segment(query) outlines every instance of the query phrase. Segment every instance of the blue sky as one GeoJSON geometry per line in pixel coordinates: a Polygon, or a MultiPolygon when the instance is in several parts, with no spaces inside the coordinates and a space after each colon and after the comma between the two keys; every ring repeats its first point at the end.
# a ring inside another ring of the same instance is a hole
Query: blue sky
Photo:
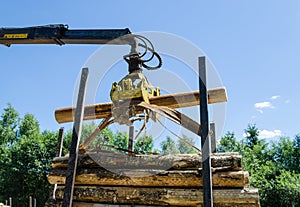
{"type": "MultiPolygon", "coordinates": [[[[300,20],[300,2],[296,0],[281,1],[277,0],[244,0],[217,0],[207,1],[197,0],[183,1],[159,0],[145,1],[107,1],[103,3],[97,0],[79,1],[37,1],[30,0],[21,2],[5,1],[1,4],[0,27],[20,27],[58,23],[68,24],[70,29],[115,28],[130,28],[132,32],[154,31],[171,33],[182,37],[190,41],[203,50],[213,63],[223,82],[228,94],[228,102],[226,106],[226,119],[223,134],[227,131],[234,131],[240,138],[249,123],[256,123],[263,137],[270,138],[283,135],[292,136],[300,132],[298,120],[300,115],[299,109],[300,99],[298,94],[299,88],[300,20]]],[[[5,108],[7,103],[11,103],[21,114],[32,113],[39,121],[42,129],[56,130],[61,126],[55,122],[54,115],[55,108],[72,106],[74,86],[81,68],[89,57],[101,46],[77,45],[66,45],[61,47],[54,45],[14,45],[9,48],[0,46],[0,65],[1,69],[0,84],[0,109],[5,108]]]]}

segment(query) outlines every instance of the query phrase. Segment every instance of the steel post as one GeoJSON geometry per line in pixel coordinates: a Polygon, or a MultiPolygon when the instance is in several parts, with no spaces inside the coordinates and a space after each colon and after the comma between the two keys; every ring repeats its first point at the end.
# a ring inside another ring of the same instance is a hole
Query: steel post
{"type": "Polygon", "coordinates": [[[133,138],[134,140],[134,126],[132,125],[130,126],[129,127],[129,137],[128,146],[128,150],[129,152],[133,152],[134,150],[134,143],[133,145],[134,141],[133,138]]]}
{"type": "Polygon", "coordinates": [[[80,83],[79,88],[77,103],[75,113],[75,118],[73,128],[72,138],[69,156],[68,163],[68,165],[66,177],[66,182],[64,190],[64,196],[63,200],[62,207],[72,207],[73,193],[74,189],[74,185],[77,167],[78,156],[79,146],[81,134],[83,118],[84,110],[84,105],[86,88],[88,75],[88,68],[83,68],[82,71],[80,83]]]}
{"type": "Polygon", "coordinates": [[[213,207],[212,184],[211,161],[211,151],[210,138],[208,132],[209,132],[209,128],[208,105],[207,88],[206,81],[206,58],[204,57],[200,57],[198,58],[199,74],[199,80],[200,102],[200,111],[201,133],[202,161],[203,186],[203,206],[206,207],[213,207]]]}
{"type": "Polygon", "coordinates": [[[64,127],[61,127],[59,130],[58,139],[57,144],[56,157],[60,157],[62,153],[63,141],[64,127]]]}
{"type": "MultiPolygon", "coordinates": [[[[64,127],[61,127],[59,130],[58,137],[57,146],[56,153],[56,157],[61,157],[62,153],[63,141],[64,127]]],[[[57,184],[55,184],[53,188],[52,194],[52,198],[55,199],[55,193],[57,188],[57,184]]]]}

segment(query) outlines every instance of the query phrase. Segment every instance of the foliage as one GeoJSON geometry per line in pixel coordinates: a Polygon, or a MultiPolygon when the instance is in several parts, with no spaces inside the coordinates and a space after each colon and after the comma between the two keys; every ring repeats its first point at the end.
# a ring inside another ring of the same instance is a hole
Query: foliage
{"type": "Polygon", "coordinates": [[[160,145],[161,149],[160,153],[161,152],[163,154],[194,154],[198,152],[195,148],[191,147],[195,145],[195,141],[190,137],[188,137],[184,135],[182,138],[175,141],[171,137],[167,136],[166,140],[162,141],[160,145]]]}
{"type": "Polygon", "coordinates": [[[259,132],[256,126],[257,125],[248,125],[247,129],[245,129],[246,146],[252,149],[253,149],[254,145],[257,145],[259,141],[258,136],[259,136],[259,132]]]}
{"type": "Polygon", "coordinates": [[[178,139],[176,144],[178,149],[181,154],[195,154],[198,152],[195,148],[191,147],[195,145],[195,142],[192,137],[188,137],[184,135],[183,135],[182,139],[178,139]]]}
{"type": "Polygon", "coordinates": [[[179,154],[179,151],[176,145],[176,143],[172,138],[168,136],[165,140],[161,142],[161,153],[164,154],[179,154]]]}
{"type": "Polygon", "coordinates": [[[249,171],[250,175],[251,186],[259,189],[261,207],[267,207],[276,206],[280,207],[291,206],[300,206],[300,190],[299,157],[299,147],[300,139],[299,135],[296,135],[293,141],[287,137],[281,137],[278,141],[268,142],[259,138],[259,131],[255,125],[249,125],[245,131],[246,137],[238,141],[235,137],[233,132],[228,132],[222,138],[218,147],[218,152],[231,151],[235,151],[240,152],[243,156],[243,161],[244,169],[249,171]]]}
{"type": "Polygon", "coordinates": [[[28,198],[31,196],[37,199],[37,205],[42,207],[49,194],[50,185],[47,180],[47,176],[50,165],[50,161],[54,156],[53,143],[56,143],[55,139],[56,137],[55,133],[48,131],[41,133],[40,132],[38,121],[30,114],[26,114],[22,119],[11,105],[4,109],[4,111],[0,120],[0,129],[1,151],[0,162],[1,166],[0,175],[0,190],[1,200],[7,200],[11,196],[13,200],[13,206],[28,206],[28,198]]]}
{"type": "Polygon", "coordinates": [[[236,138],[234,133],[228,131],[220,141],[220,143],[217,150],[219,152],[234,152],[239,151],[240,147],[240,145],[236,138]]]}
{"type": "Polygon", "coordinates": [[[149,136],[145,136],[145,135],[141,137],[138,137],[138,138],[135,143],[134,146],[134,152],[136,153],[143,154],[147,154],[149,152],[153,152],[153,146],[154,148],[153,139],[151,135],[149,136]]]}
{"type": "Polygon", "coordinates": [[[0,144],[3,145],[11,145],[18,137],[18,133],[17,135],[19,123],[19,115],[17,111],[9,104],[8,104],[7,108],[5,108],[0,120],[0,144]]]}

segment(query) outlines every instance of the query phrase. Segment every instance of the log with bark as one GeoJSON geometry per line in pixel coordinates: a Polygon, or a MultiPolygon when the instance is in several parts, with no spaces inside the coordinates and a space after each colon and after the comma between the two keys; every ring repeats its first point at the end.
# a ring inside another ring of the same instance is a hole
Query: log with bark
{"type": "MultiPolygon", "coordinates": [[[[94,206],[90,203],[106,204],[135,205],[147,205],[170,206],[201,206],[203,203],[203,193],[201,189],[195,188],[146,188],[112,187],[86,186],[77,186],[74,190],[74,196],[73,198],[75,203],[79,204],[79,202],[88,206],[94,206]]],[[[214,206],[226,207],[244,206],[259,207],[258,190],[256,189],[213,189],[214,206]]],[[[57,205],[63,199],[63,187],[59,186],[56,192],[57,203],[52,205],[53,206],[57,205]]],[[[52,206],[50,202],[45,206],[52,206]]]]}
{"type": "MultiPolygon", "coordinates": [[[[199,170],[202,166],[202,159],[201,155],[197,154],[187,154],[165,155],[130,155],[122,153],[106,151],[100,151],[96,152],[92,152],[87,154],[80,154],[78,161],[78,168],[85,168],[100,167],[108,169],[140,169],[163,170],[199,170]]],[[[229,170],[242,170],[242,156],[237,153],[215,153],[211,155],[211,161],[213,170],[231,171],[229,170]]],[[[67,168],[68,162],[68,156],[63,157],[59,157],[55,158],[52,162],[52,168],[67,168]]]]}
{"type": "MultiPolygon", "coordinates": [[[[195,187],[203,187],[201,171],[193,170],[183,170],[161,171],[135,170],[127,172],[111,172],[105,169],[92,168],[90,169],[79,169],[76,176],[75,181],[75,185],[88,185],[111,186],[125,186],[162,187],[188,187],[186,188],[195,187]]],[[[249,175],[247,171],[230,171],[228,172],[219,172],[213,173],[212,179],[213,187],[234,188],[242,188],[246,187],[249,183],[249,175]]],[[[48,181],[52,184],[65,184],[66,169],[51,169],[48,177],[48,181]]]]}

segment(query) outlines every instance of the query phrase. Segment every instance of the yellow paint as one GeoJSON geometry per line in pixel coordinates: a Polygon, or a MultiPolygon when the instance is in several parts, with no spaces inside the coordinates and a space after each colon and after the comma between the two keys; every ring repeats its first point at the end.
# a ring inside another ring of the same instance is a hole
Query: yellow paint
{"type": "Polygon", "coordinates": [[[11,39],[23,39],[28,37],[28,34],[26,33],[22,33],[24,34],[4,34],[4,38],[11,39]]]}

